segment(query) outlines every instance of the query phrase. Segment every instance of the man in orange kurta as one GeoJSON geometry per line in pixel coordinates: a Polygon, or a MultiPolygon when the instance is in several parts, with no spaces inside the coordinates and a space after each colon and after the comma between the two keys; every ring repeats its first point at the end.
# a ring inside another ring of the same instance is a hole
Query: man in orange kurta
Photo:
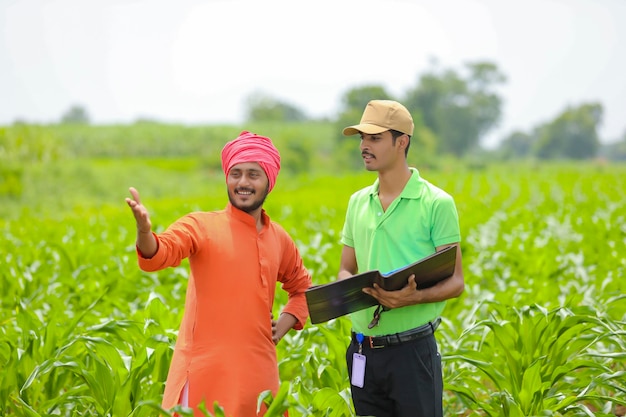
{"type": "Polygon", "coordinates": [[[146,271],[154,271],[179,265],[183,259],[188,258],[191,272],[186,295],[185,309],[167,380],[162,406],[167,410],[178,404],[187,404],[195,409],[195,415],[201,415],[196,406],[203,402],[211,412],[215,401],[222,406],[227,416],[244,417],[263,415],[264,407],[257,415],[257,397],[264,390],[278,391],[279,379],[275,345],[290,328],[302,329],[308,315],[304,292],[311,284],[311,278],[292,239],[281,226],[271,220],[262,208],[265,198],[273,187],[280,167],[280,157],[270,139],[243,131],[238,138],[226,144],[222,152],[222,163],[226,177],[229,201],[225,209],[220,211],[191,213],[174,222],[166,231],[158,235],[153,232],[147,210],[140,201],[138,192],[133,188],[129,189],[134,199],[126,198],[137,222],[137,250],[140,267],[146,271]],[[289,295],[288,302],[275,322],[271,315],[277,281],[289,295]]]}

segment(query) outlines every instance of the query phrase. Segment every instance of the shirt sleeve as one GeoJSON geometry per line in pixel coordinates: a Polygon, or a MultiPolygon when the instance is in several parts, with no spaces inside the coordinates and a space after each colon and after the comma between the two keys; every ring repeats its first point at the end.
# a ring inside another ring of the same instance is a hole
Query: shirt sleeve
{"type": "Polygon", "coordinates": [[[340,242],[345,245],[354,248],[355,245],[353,235],[352,224],[350,220],[353,216],[352,217],[352,213],[354,205],[354,200],[355,198],[353,194],[350,199],[348,203],[348,207],[347,208],[343,228],[341,234],[341,238],[340,242]]]}
{"type": "Polygon", "coordinates": [[[282,311],[293,315],[298,320],[293,329],[302,330],[309,315],[308,308],[306,301],[305,292],[312,284],[311,275],[305,267],[299,252],[294,242],[285,232],[283,250],[283,256],[278,279],[282,284],[281,288],[288,293],[288,299],[287,303],[282,311]]]}
{"type": "Polygon", "coordinates": [[[152,258],[144,258],[137,250],[139,267],[144,271],[151,272],[180,265],[181,261],[194,253],[199,246],[199,242],[198,223],[192,215],[186,215],[169,226],[166,231],[160,234],[154,234],[157,240],[158,250],[152,258]]]}
{"type": "Polygon", "coordinates": [[[435,201],[433,206],[432,217],[432,240],[435,247],[452,243],[460,242],[461,238],[460,232],[459,219],[456,207],[453,199],[449,194],[444,194],[435,201]]]}

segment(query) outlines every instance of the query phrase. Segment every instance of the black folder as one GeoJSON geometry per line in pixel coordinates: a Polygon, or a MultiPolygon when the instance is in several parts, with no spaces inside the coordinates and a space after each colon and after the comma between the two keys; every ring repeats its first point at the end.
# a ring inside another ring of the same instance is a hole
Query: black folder
{"type": "Polygon", "coordinates": [[[390,291],[402,289],[407,283],[410,275],[415,274],[415,279],[418,289],[427,288],[453,275],[455,269],[457,245],[446,248],[411,264],[383,275],[377,270],[372,270],[326,284],[310,287],[305,293],[311,321],[314,324],[322,322],[373,306],[378,305],[377,299],[361,291],[365,287],[373,287],[374,282],[386,290],[390,291]]]}

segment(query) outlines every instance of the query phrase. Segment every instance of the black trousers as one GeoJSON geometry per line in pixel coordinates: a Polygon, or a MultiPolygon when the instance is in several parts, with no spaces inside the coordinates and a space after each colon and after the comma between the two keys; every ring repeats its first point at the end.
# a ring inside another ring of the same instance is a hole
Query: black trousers
{"type": "MultiPolygon", "coordinates": [[[[424,337],[397,345],[372,349],[364,343],[361,352],[366,358],[365,376],[363,389],[351,384],[351,392],[356,414],[360,416],[391,417],[443,417],[442,399],[443,385],[441,360],[434,334],[430,334],[424,337]]],[[[350,378],[352,378],[353,353],[358,352],[358,343],[353,340],[346,351],[346,359],[350,378]]]]}

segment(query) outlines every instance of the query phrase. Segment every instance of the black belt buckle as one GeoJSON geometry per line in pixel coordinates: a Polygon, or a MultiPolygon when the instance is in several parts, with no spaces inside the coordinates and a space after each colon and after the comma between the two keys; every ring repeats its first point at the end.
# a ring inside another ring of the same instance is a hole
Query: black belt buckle
{"type": "Polygon", "coordinates": [[[375,349],[382,348],[386,347],[386,343],[380,344],[375,344],[374,340],[377,339],[384,340],[384,338],[380,337],[369,336],[368,338],[369,340],[369,345],[371,349],[375,349]]]}

